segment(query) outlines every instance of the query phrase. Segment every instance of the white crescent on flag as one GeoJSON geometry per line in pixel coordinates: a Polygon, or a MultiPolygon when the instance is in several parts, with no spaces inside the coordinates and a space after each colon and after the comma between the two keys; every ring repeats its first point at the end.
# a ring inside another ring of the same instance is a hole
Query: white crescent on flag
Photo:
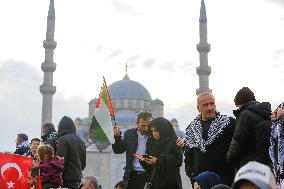
{"type": "Polygon", "coordinates": [[[23,175],[21,169],[18,165],[19,164],[13,163],[7,163],[5,164],[1,167],[1,174],[3,178],[5,178],[4,175],[5,171],[9,168],[15,168],[18,172],[19,178],[18,179],[19,181],[22,176],[23,175]]]}

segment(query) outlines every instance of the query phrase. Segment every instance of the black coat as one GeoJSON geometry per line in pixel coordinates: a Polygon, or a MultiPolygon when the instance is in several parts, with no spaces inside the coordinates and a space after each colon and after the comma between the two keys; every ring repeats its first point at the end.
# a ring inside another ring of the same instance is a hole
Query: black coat
{"type": "Polygon", "coordinates": [[[52,148],[53,146],[54,152],[55,155],[57,151],[57,142],[58,134],[55,130],[55,132],[51,132],[47,134],[42,136],[41,139],[42,137],[42,142],[46,145],[50,145],[52,148]]]}
{"type": "Polygon", "coordinates": [[[253,101],[242,106],[240,110],[234,112],[237,118],[236,128],[229,150],[227,154],[227,159],[231,162],[238,168],[244,165],[250,161],[256,161],[270,166],[271,162],[269,156],[269,142],[271,123],[271,107],[270,103],[266,102],[261,103],[253,101]]]}
{"type": "Polygon", "coordinates": [[[226,161],[226,154],[228,149],[234,132],[235,124],[235,119],[230,116],[230,122],[210,145],[206,146],[206,152],[202,152],[199,148],[190,148],[186,146],[185,151],[185,170],[188,177],[192,180],[192,178],[205,171],[211,171],[217,173],[221,178],[223,183],[230,186],[233,182],[234,177],[235,173],[233,165],[226,161]]]}
{"type": "Polygon", "coordinates": [[[58,131],[58,135],[59,137],[57,147],[57,155],[61,157],[64,157],[64,165],[63,178],[64,182],[67,181],[81,181],[82,174],[82,170],[85,168],[86,164],[86,150],[85,143],[76,134],[76,129],[73,122],[70,118],[66,117],[64,121],[61,120],[59,124],[58,131]]]}
{"type": "Polygon", "coordinates": [[[116,136],[115,139],[115,143],[111,145],[114,152],[114,153],[119,154],[126,152],[126,165],[123,180],[126,182],[128,182],[130,171],[133,170],[133,162],[134,158],[133,154],[136,152],[138,144],[138,132],[137,134],[138,129],[136,128],[132,128],[125,131],[123,139],[122,140],[121,136],[116,136]]]}
{"type": "Polygon", "coordinates": [[[26,155],[24,156],[29,155],[29,153],[30,147],[27,145],[21,145],[19,146],[21,147],[17,146],[15,151],[14,154],[22,155],[26,155]]]}
{"type": "Polygon", "coordinates": [[[168,149],[162,151],[164,152],[159,155],[158,156],[155,150],[154,152],[151,148],[152,144],[152,140],[148,140],[146,148],[146,154],[153,156],[158,158],[157,162],[155,166],[150,166],[144,162],[140,162],[140,163],[147,172],[149,182],[150,180],[151,182],[151,189],[182,189],[182,185],[180,173],[180,168],[182,164],[183,160],[183,153],[182,148],[177,146],[176,143],[176,139],[173,139],[163,145],[168,149]]]}

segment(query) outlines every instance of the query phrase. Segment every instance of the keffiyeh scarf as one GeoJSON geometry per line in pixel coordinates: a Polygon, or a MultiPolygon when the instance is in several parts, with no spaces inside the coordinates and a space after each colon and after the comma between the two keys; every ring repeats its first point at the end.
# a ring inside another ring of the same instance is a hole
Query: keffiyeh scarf
{"type": "MultiPolygon", "coordinates": [[[[30,145],[28,141],[25,141],[20,144],[16,146],[16,150],[18,150],[20,148],[25,147],[29,147],[30,145]]],[[[29,150],[28,150],[23,154],[21,155],[27,156],[27,155],[29,152],[29,150]]]]}
{"type": "MultiPolygon", "coordinates": [[[[278,183],[279,183],[283,180],[284,180],[284,137],[284,129],[279,120],[277,120],[272,122],[271,130],[270,145],[269,150],[269,154],[273,164],[273,168],[274,174],[278,183]]],[[[284,102],[277,107],[279,108],[284,108],[284,102]]]]}
{"type": "Polygon", "coordinates": [[[212,122],[209,127],[208,135],[208,139],[205,141],[202,136],[202,132],[201,115],[197,116],[189,125],[186,130],[186,135],[185,140],[187,147],[192,148],[199,148],[204,154],[206,151],[206,146],[207,146],[213,143],[216,138],[222,133],[224,129],[230,122],[230,117],[226,116],[227,115],[222,115],[218,112],[217,111],[216,116],[216,117],[212,122]]]}

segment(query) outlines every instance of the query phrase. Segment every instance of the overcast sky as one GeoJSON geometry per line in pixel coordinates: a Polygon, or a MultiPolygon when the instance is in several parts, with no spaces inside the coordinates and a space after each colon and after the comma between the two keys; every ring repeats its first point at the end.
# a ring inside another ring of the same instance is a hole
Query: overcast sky
{"type": "MultiPolygon", "coordinates": [[[[54,106],[53,119],[56,126],[63,115],[70,115],[74,120],[77,116],[82,118],[88,116],[88,102],[98,95],[104,75],[108,85],[124,77],[125,61],[129,66],[128,73],[131,79],[139,82],[147,88],[153,99],[158,98],[164,101],[165,117],[170,119],[174,117],[178,119],[182,129],[197,115],[195,90],[198,86],[198,78],[196,74],[196,68],[199,63],[199,55],[196,49],[196,45],[199,41],[199,22],[200,0],[83,0],[79,1],[71,0],[55,0],[56,21],[55,36],[58,45],[54,53],[54,60],[57,65],[57,69],[54,74],[54,85],[58,88],[54,98],[54,106]]],[[[211,45],[211,50],[209,54],[209,65],[213,68],[210,77],[210,86],[216,98],[218,111],[231,115],[231,111],[234,107],[233,100],[236,93],[241,87],[246,86],[251,87],[258,101],[271,101],[273,109],[283,100],[284,64],[284,0],[205,0],[208,23],[208,40],[211,45]]],[[[0,135],[0,151],[13,150],[16,133],[25,132],[32,138],[40,135],[41,111],[42,96],[38,90],[43,81],[43,73],[40,68],[41,64],[44,60],[44,50],[41,44],[45,38],[46,22],[49,0],[10,0],[0,2],[0,21],[1,25],[0,40],[0,113],[2,131],[0,135]]]]}

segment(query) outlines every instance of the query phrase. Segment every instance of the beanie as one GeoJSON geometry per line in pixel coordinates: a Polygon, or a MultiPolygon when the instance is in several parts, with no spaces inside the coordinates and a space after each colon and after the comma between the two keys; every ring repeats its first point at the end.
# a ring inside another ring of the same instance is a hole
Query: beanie
{"type": "Polygon", "coordinates": [[[236,106],[239,105],[243,105],[251,101],[255,101],[256,100],[253,92],[247,87],[244,87],[240,89],[237,93],[234,100],[236,106]]]}
{"type": "Polygon", "coordinates": [[[214,172],[206,171],[207,172],[203,172],[193,178],[193,181],[198,183],[199,186],[203,189],[210,189],[214,186],[218,184],[222,184],[220,183],[222,182],[220,177],[215,173],[214,172]]]}

